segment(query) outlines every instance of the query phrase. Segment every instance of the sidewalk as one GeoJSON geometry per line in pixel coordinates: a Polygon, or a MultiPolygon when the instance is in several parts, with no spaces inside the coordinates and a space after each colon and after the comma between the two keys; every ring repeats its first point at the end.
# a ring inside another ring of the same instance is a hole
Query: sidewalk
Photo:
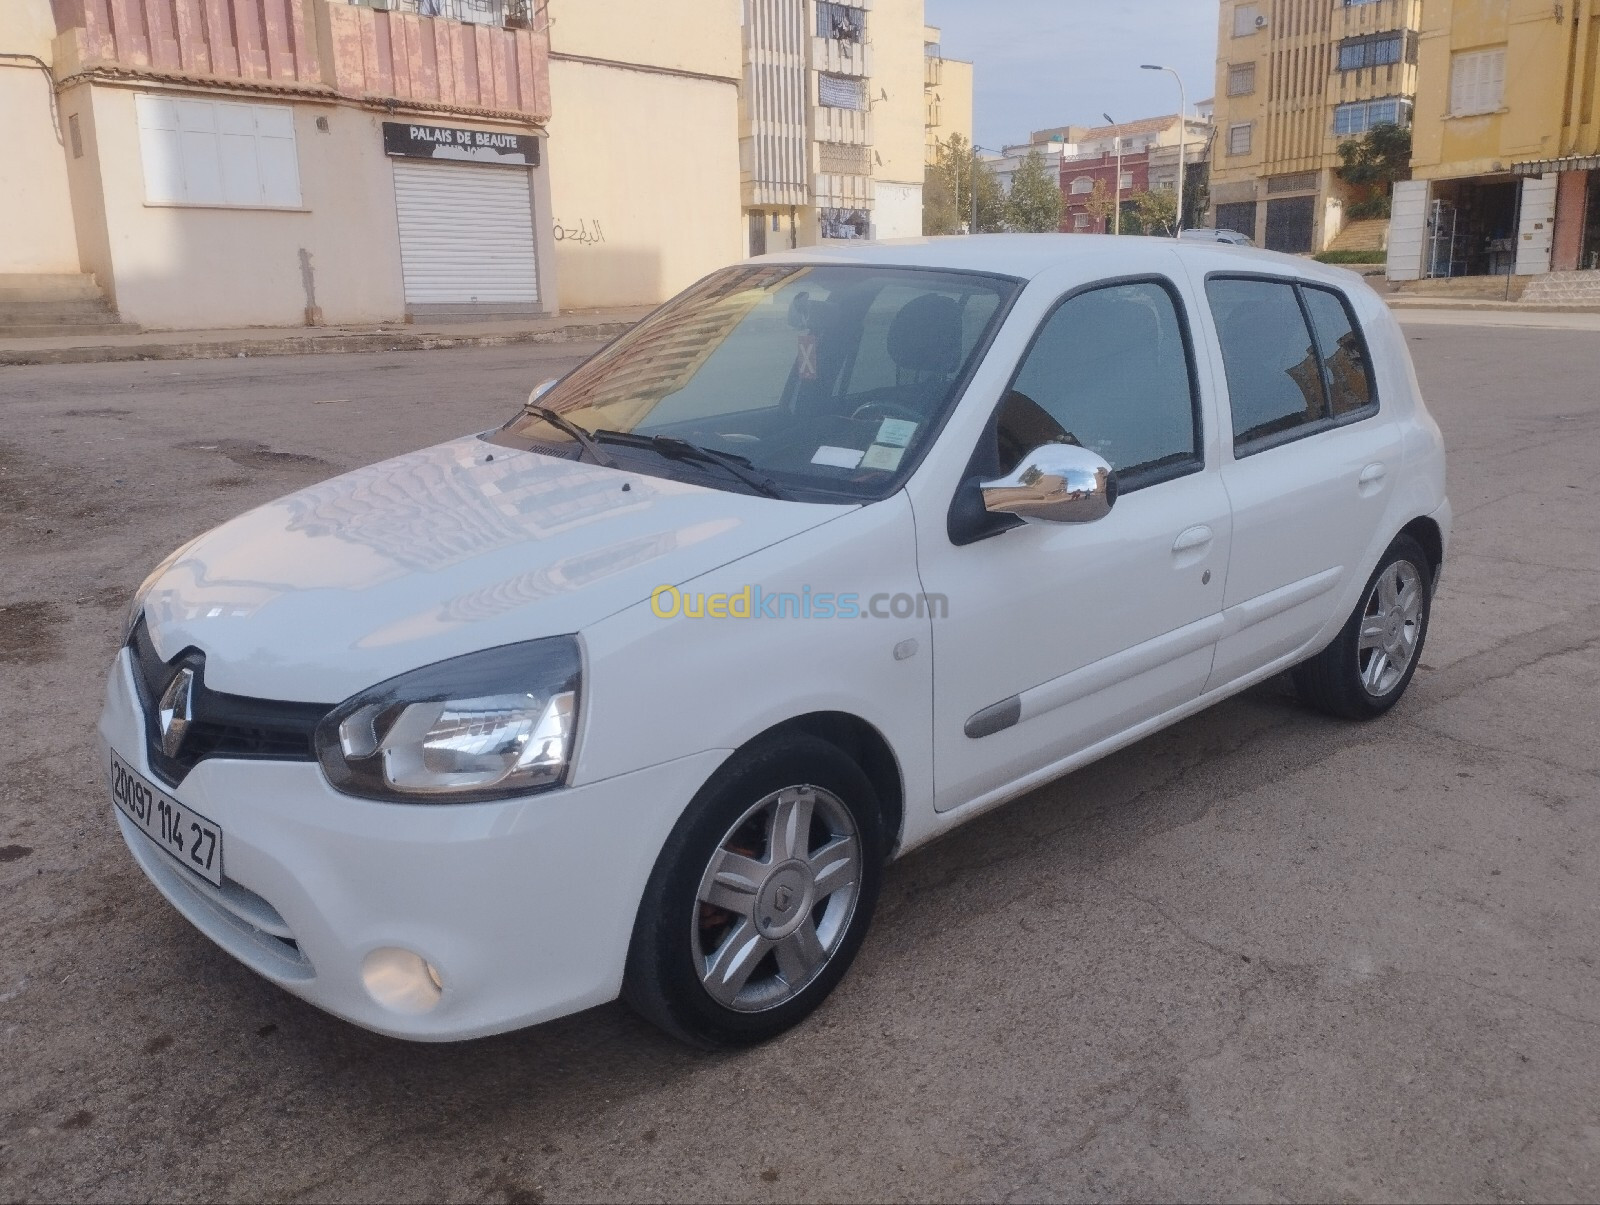
{"type": "Polygon", "coordinates": [[[552,316],[483,323],[435,323],[316,328],[251,328],[218,330],[143,332],[132,334],[0,339],[0,366],[93,363],[123,361],[201,359],[392,351],[607,341],[623,333],[652,310],[650,306],[572,312],[552,316]]]}

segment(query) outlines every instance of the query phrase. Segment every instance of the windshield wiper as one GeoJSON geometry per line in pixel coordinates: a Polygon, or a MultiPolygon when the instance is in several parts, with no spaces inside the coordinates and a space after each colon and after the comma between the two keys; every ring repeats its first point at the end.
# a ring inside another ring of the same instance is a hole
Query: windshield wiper
{"type": "Polygon", "coordinates": [[[574,439],[591,458],[602,466],[613,469],[617,468],[615,462],[601,450],[592,433],[567,419],[556,411],[530,403],[524,407],[523,413],[537,418],[574,439]]]}
{"type": "Polygon", "coordinates": [[[757,471],[750,460],[737,454],[701,446],[680,438],[661,434],[648,435],[602,429],[592,433],[598,441],[653,449],[668,459],[699,462],[721,467],[761,494],[774,499],[787,500],[787,495],[771,480],[757,471]]]}

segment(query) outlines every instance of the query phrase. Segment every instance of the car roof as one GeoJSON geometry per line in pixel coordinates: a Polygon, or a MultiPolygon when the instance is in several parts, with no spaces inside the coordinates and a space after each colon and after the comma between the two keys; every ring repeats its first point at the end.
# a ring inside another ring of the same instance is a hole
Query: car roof
{"type": "Polygon", "coordinates": [[[1093,261],[1097,269],[1110,268],[1108,273],[1127,274],[1169,268],[1174,254],[1202,275],[1211,272],[1260,272],[1322,281],[1348,289],[1361,278],[1355,273],[1308,259],[1214,240],[1080,234],[983,234],[874,241],[835,241],[758,257],[752,263],[839,263],[994,273],[1029,280],[1055,268],[1093,261]]]}

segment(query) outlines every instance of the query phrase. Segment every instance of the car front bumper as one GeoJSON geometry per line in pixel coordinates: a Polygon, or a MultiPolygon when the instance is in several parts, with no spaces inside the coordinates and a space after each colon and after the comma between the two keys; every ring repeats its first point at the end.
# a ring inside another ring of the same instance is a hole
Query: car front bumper
{"type": "Polygon", "coordinates": [[[519,1028],[608,1001],[618,995],[637,908],[657,856],[684,807],[727,754],[713,750],[614,778],[516,800],[484,804],[412,805],[361,800],[333,791],[315,763],[203,760],[177,788],[168,788],[150,769],[129,657],[125,650],[114,665],[100,722],[102,769],[109,775],[111,749],[156,787],[223,828],[223,883],[220,889],[182,867],[113,806],[112,811],[134,858],[163,895],[202,932],[253,970],[326,1011],[379,1033],[416,1040],[459,1040],[519,1028]],[[443,990],[436,1005],[421,1014],[400,1013],[380,1003],[363,985],[362,962],[373,950],[394,947],[413,952],[437,969],[443,990]]]}

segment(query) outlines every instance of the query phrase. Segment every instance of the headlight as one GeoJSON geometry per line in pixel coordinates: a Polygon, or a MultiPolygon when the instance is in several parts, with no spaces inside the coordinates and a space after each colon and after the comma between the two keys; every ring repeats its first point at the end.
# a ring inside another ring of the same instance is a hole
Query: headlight
{"type": "Polygon", "coordinates": [[[393,678],[353,697],[323,719],[316,730],[317,755],[328,778],[339,791],[368,798],[408,802],[471,802],[505,798],[560,785],[566,777],[574,742],[582,661],[575,637],[559,637],[476,652],[393,678]]]}

